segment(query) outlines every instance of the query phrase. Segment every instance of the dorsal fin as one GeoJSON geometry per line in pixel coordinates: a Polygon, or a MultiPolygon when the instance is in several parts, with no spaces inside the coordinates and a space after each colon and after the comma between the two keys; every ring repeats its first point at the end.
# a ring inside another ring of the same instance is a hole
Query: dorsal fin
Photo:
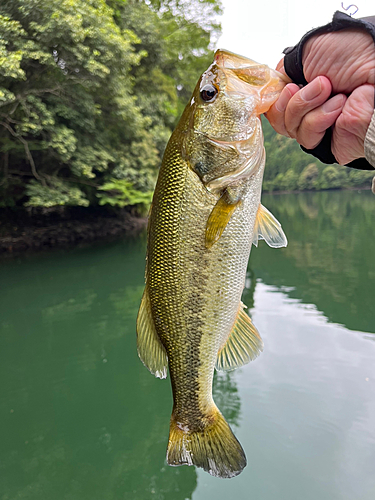
{"type": "Polygon", "coordinates": [[[146,286],[142,299],[137,319],[137,342],[138,354],[142,362],[149,370],[153,374],[157,377],[162,379],[167,377],[167,355],[165,349],[160,340],[157,334],[151,312],[151,306],[148,291],[146,286]]]}
{"type": "Polygon", "coordinates": [[[269,246],[274,248],[285,247],[287,246],[287,239],[278,220],[274,217],[272,213],[266,209],[263,205],[260,204],[257,212],[252,243],[256,246],[258,246],[258,239],[264,239],[269,246]]]}
{"type": "Polygon", "coordinates": [[[234,325],[226,342],[219,351],[215,368],[220,371],[233,370],[244,365],[256,358],[263,350],[263,342],[258,332],[248,315],[243,310],[244,304],[241,302],[234,325]]]}

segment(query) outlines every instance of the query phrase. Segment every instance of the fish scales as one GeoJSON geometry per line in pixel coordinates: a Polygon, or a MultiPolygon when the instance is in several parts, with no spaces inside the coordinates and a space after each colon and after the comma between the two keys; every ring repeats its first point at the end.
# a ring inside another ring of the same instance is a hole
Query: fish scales
{"type": "MultiPolygon", "coordinates": [[[[151,264],[148,270],[150,295],[153,306],[153,314],[163,325],[160,336],[171,360],[169,365],[175,400],[175,411],[192,431],[200,427],[203,418],[212,404],[211,389],[213,371],[218,350],[223,339],[216,335],[217,330],[227,332],[227,327],[233,324],[244,285],[246,267],[251,243],[246,226],[254,227],[255,211],[251,209],[252,202],[259,206],[260,194],[250,191],[241,208],[231,220],[220,241],[208,253],[201,236],[204,232],[207,219],[216,202],[216,198],[204,189],[197,189],[195,175],[190,169],[187,162],[180,157],[174,157],[174,169],[171,173],[168,150],[166,156],[167,171],[165,176],[162,168],[152,211],[157,214],[150,225],[155,232],[155,244],[150,243],[148,260],[151,264]],[[233,234],[240,232],[244,241],[237,242],[242,251],[238,253],[232,243],[233,234]],[[174,196],[165,210],[156,210],[160,199],[162,204],[168,199],[168,192],[173,192],[174,196]],[[176,193],[175,178],[182,179],[181,199],[176,193]],[[180,241],[179,245],[171,245],[169,239],[172,232],[176,235],[176,241],[180,241]],[[164,276],[164,286],[160,285],[159,276],[164,276]],[[215,304],[218,298],[221,305],[219,310],[215,304]],[[157,265],[157,270],[153,268],[154,261],[157,265]],[[172,357],[173,350],[178,352],[172,357]]],[[[150,231],[150,241],[154,237],[150,231]]]]}
{"type": "MultiPolygon", "coordinates": [[[[243,112],[248,102],[231,102],[226,95],[221,115],[230,139],[237,139],[236,147],[205,131],[205,127],[212,128],[212,119],[204,114],[204,103],[197,104],[205,79],[225,77],[221,70],[210,72],[210,67],[198,84],[191,103],[185,110],[166,148],[155,191],[149,220],[146,277],[146,285],[138,320],[138,348],[141,359],[156,376],[165,377],[167,359],[174,401],[167,457],[169,465],[194,464],[219,477],[231,477],[238,474],[246,464],[244,452],[214,402],[212,396],[212,380],[219,353],[223,352],[222,365],[232,369],[255,357],[262,348],[262,342],[250,320],[242,310],[241,296],[245,282],[247,264],[259,213],[264,157],[260,121],[254,111],[243,112]],[[254,168],[246,175],[241,173],[246,167],[231,166],[236,157],[241,161],[245,152],[256,145],[254,168]],[[213,221],[213,240],[209,237],[211,217],[213,221]],[[246,338],[246,342],[241,342],[242,333],[246,338]],[[237,122],[230,114],[233,109],[237,122]],[[230,343],[231,331],[235,340],[230,343]],[[234,129],[230,136],[230,122],[234,129]]],[[[215,57],[216,64],[223,58],[238,57],[220,50],[215,57]]],[[[285,83],[276,78],[279,92],[285,83]]],[[[222,88],[227,90],[230,78],[226,77],[226,85],[222,88]]]]}

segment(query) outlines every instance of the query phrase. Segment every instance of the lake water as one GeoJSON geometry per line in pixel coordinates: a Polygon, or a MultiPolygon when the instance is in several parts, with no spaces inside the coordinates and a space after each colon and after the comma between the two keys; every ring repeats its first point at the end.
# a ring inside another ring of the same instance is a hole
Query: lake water
{"type": "Polygon", "coordinates": [[[169,381],[155,379],[144,367],[136,355],[135,322],[144,282],[145,235],[109,244],[19,258],[0,262],[0,500],[59,500],[211,500],[375,500],[375,197],[369,192],[350,191],[264,196],[262,201],[282,223],[290,245],[285,249],[269,249],[264,242],[252,250],[243,300],[263,338],[266,350],[256,361],[236,371],[215,377],[215,399],[247,453],[248,465],[238,478],[220,480],[192,467],[169,468],[164,461],[172,401],[169,381]]]}

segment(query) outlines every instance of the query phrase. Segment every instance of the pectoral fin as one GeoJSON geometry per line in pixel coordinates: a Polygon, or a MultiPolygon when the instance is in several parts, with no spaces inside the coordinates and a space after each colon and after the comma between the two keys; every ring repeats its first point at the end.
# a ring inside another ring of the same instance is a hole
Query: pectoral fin
{"type": "Polygon", "coordinates": [[[263,342],[257,330],[254,326],[249,317],[243,310],[244,305],[241,303],[233,328],[226,342],[218,354],[215,368],[220,371],[233,370],[248,363],[256,358],[263,350],[263,342]]]}
{"type": "Polygon", "coordinates": [[[264,206],[260,204],[256,217],[256,220],[254,228],[253,240],[252,243],[256,246],[258,246],[258,239],[264,239],[269,246],[274,248],[285,247],[287,246],[287,239],[278,220],[274,217],[272,213],[267,210],[264,206]]]}
{"type": "Polygon", "coordinates": [[[237,201],[233,203],[229,203],[226,192],[217,202],[210,215],[207,221],[206,227],[205,240],[205,244],[206,248],[210,248],[218,241],[225,229],[229,221],[238,205],[239,205],[240,201],[237,201]]]}
{"type": "Polygon", "coordinates": [[[138,354],[142,362],[149,370],[152,374],[161,379],[166,378],[167,374],[167,355],[165,349],[160,340],[157,334],[151,312],[151,306],[147,288],[146,286],[142,299],[137,319],[137,342],[138,354]]]}

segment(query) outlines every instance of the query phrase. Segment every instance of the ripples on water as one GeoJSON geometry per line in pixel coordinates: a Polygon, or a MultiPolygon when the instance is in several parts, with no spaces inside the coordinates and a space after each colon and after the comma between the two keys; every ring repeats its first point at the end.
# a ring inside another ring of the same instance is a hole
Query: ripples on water
{"type": "Polygon", "coordinates": [[[221,481],[191,467],[169,468],[164,461],[171,407],[170,382],[154,379],[137,359],[134,325],[143,286],[145,238],[110,245],[19,259],[0,263],[1,296],[0,305],[0,421],[0,499],[61,500],[143,499],[198,500],[234,498],[264,500],[373,500],[375,496],[375,373],[374,312],[375,198],[368,192],[339,192],[264,197],[264,203],[282,223],[290,244],[287,249],[273,250],[262,244],[252,254],[243,298],[265,342],[265,352],[254,362],[235,372],[217,375],[214,386],[215,398],[247,452],[248,466],[238,478],[221,481]]]}

